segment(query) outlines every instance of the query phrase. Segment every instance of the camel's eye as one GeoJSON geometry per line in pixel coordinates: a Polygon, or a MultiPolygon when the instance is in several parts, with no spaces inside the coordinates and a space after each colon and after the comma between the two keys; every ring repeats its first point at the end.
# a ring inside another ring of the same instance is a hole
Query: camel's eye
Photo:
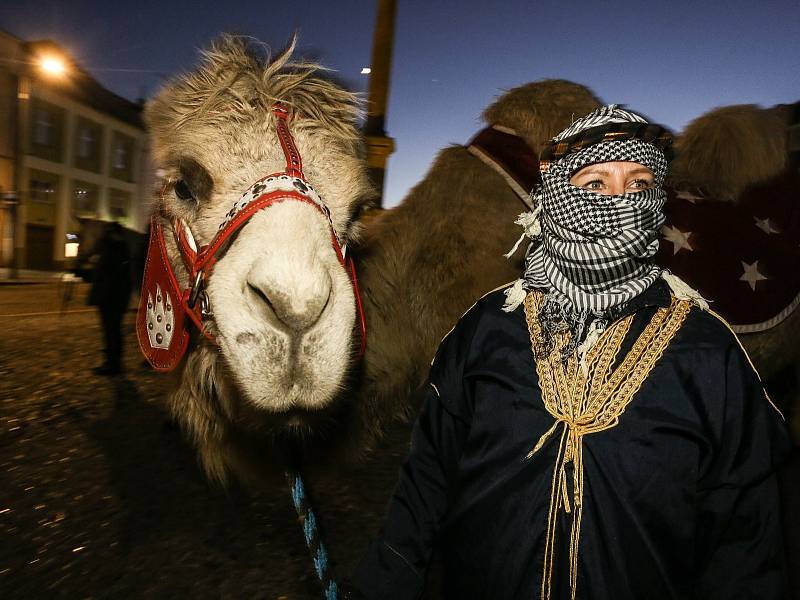
{"type": "Polygon", "coordinates": [[[185,180],[179,178],[174,185],[174,190],[176,194],[180,199],[185,201],[192,200],[196,201],[195,197],[185,180]]]}

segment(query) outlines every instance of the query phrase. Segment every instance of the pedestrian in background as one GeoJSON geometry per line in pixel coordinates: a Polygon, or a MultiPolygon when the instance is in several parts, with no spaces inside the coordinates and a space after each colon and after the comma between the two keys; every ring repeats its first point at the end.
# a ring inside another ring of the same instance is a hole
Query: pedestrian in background
{"type": "Polygon", "coordinates": [[[109,222],[106,227],[95,248],[95,254],[97,261],[93,274],[92,285],[88,303],[98,307],[104,335],[104,345],[105,361],[99,366],[94,368],[93,372],[99,375],[115,375],[122,372],[123,337],[122,330],[122,320],[128,305],[131,292],[131,266],[130,251],[121,225],[116,222],[109,222]]]}

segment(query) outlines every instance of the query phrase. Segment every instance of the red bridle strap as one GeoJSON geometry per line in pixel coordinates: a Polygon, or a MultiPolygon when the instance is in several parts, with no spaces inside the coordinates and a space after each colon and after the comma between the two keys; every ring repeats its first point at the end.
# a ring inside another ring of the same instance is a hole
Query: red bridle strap
{"type": "Polygon", "coordinates": [[[303,173],[301,155],[297,149],[288,126],[289,114],[288,110],[283,104],[277,103],[272,106],[271,110],[276,119],[276,129],[287,163],[285,171],[288,175],[305,180],[306,179],[303,173]]]}

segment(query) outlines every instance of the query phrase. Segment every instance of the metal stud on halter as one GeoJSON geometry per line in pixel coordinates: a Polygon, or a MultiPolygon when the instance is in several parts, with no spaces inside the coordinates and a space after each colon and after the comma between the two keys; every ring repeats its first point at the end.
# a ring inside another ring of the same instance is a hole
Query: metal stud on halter
{"type": "Polygon", "coordinates": [[[276,118],[276,129],[286,160],[285,171],[267,175],[253,183],[240,197],[226,216],[210,243],[198,248],[189,226],[179,219],[173,220],[171,230],[189,274],[189,287],[184,288],[180,286],[167,254],[164,240],[163,213],[155,214],[151,222],[151,235],[145,267],[142,292],[137,319],[137,335],[142,352],[153,367],[162,371],[174,370],[185,354],[189,341],[187,318],[212,342],[217,343],[204,325],[204,320],[213,317],[205,286],[215,264],[224,253],[232,236],[258,212],[280,202],[292,201],[303,202],[310,205],[323,214],[329,223],[332,245],[342,266],[349,274],[353,287],[361,337],[360,356],[364,354],[366,337],[365,322],[354,264],[351,258],[345,259],[345,250],[336,235],[329,210],[303,174],[301,157],[288,127],[289,111],[280,104],[275,104],[271,109],[276,118]],[[152,319],[152,297],[162,297],[169,297],[172,310],[171,336],[166,330],[149,335],[159,323],[157,315],[152,319]]]}

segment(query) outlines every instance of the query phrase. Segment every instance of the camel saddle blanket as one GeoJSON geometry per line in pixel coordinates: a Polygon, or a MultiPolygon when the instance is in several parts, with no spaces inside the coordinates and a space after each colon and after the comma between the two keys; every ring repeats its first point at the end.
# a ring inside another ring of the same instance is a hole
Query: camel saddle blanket
{"type": "Polygon", "coordinates": [[[800,176],[791,168],[780,176],[760,185],[749,188],[739,199],[736,205],[712,200],[694,192],[669,190],[665,210],[666,221],[663,227],[656,262],[671,271],[697,290],[708,300],[712,309],[728,321],[737,333],[754,333],[772,328],[788,317],[800,302],[800,176]]]}

